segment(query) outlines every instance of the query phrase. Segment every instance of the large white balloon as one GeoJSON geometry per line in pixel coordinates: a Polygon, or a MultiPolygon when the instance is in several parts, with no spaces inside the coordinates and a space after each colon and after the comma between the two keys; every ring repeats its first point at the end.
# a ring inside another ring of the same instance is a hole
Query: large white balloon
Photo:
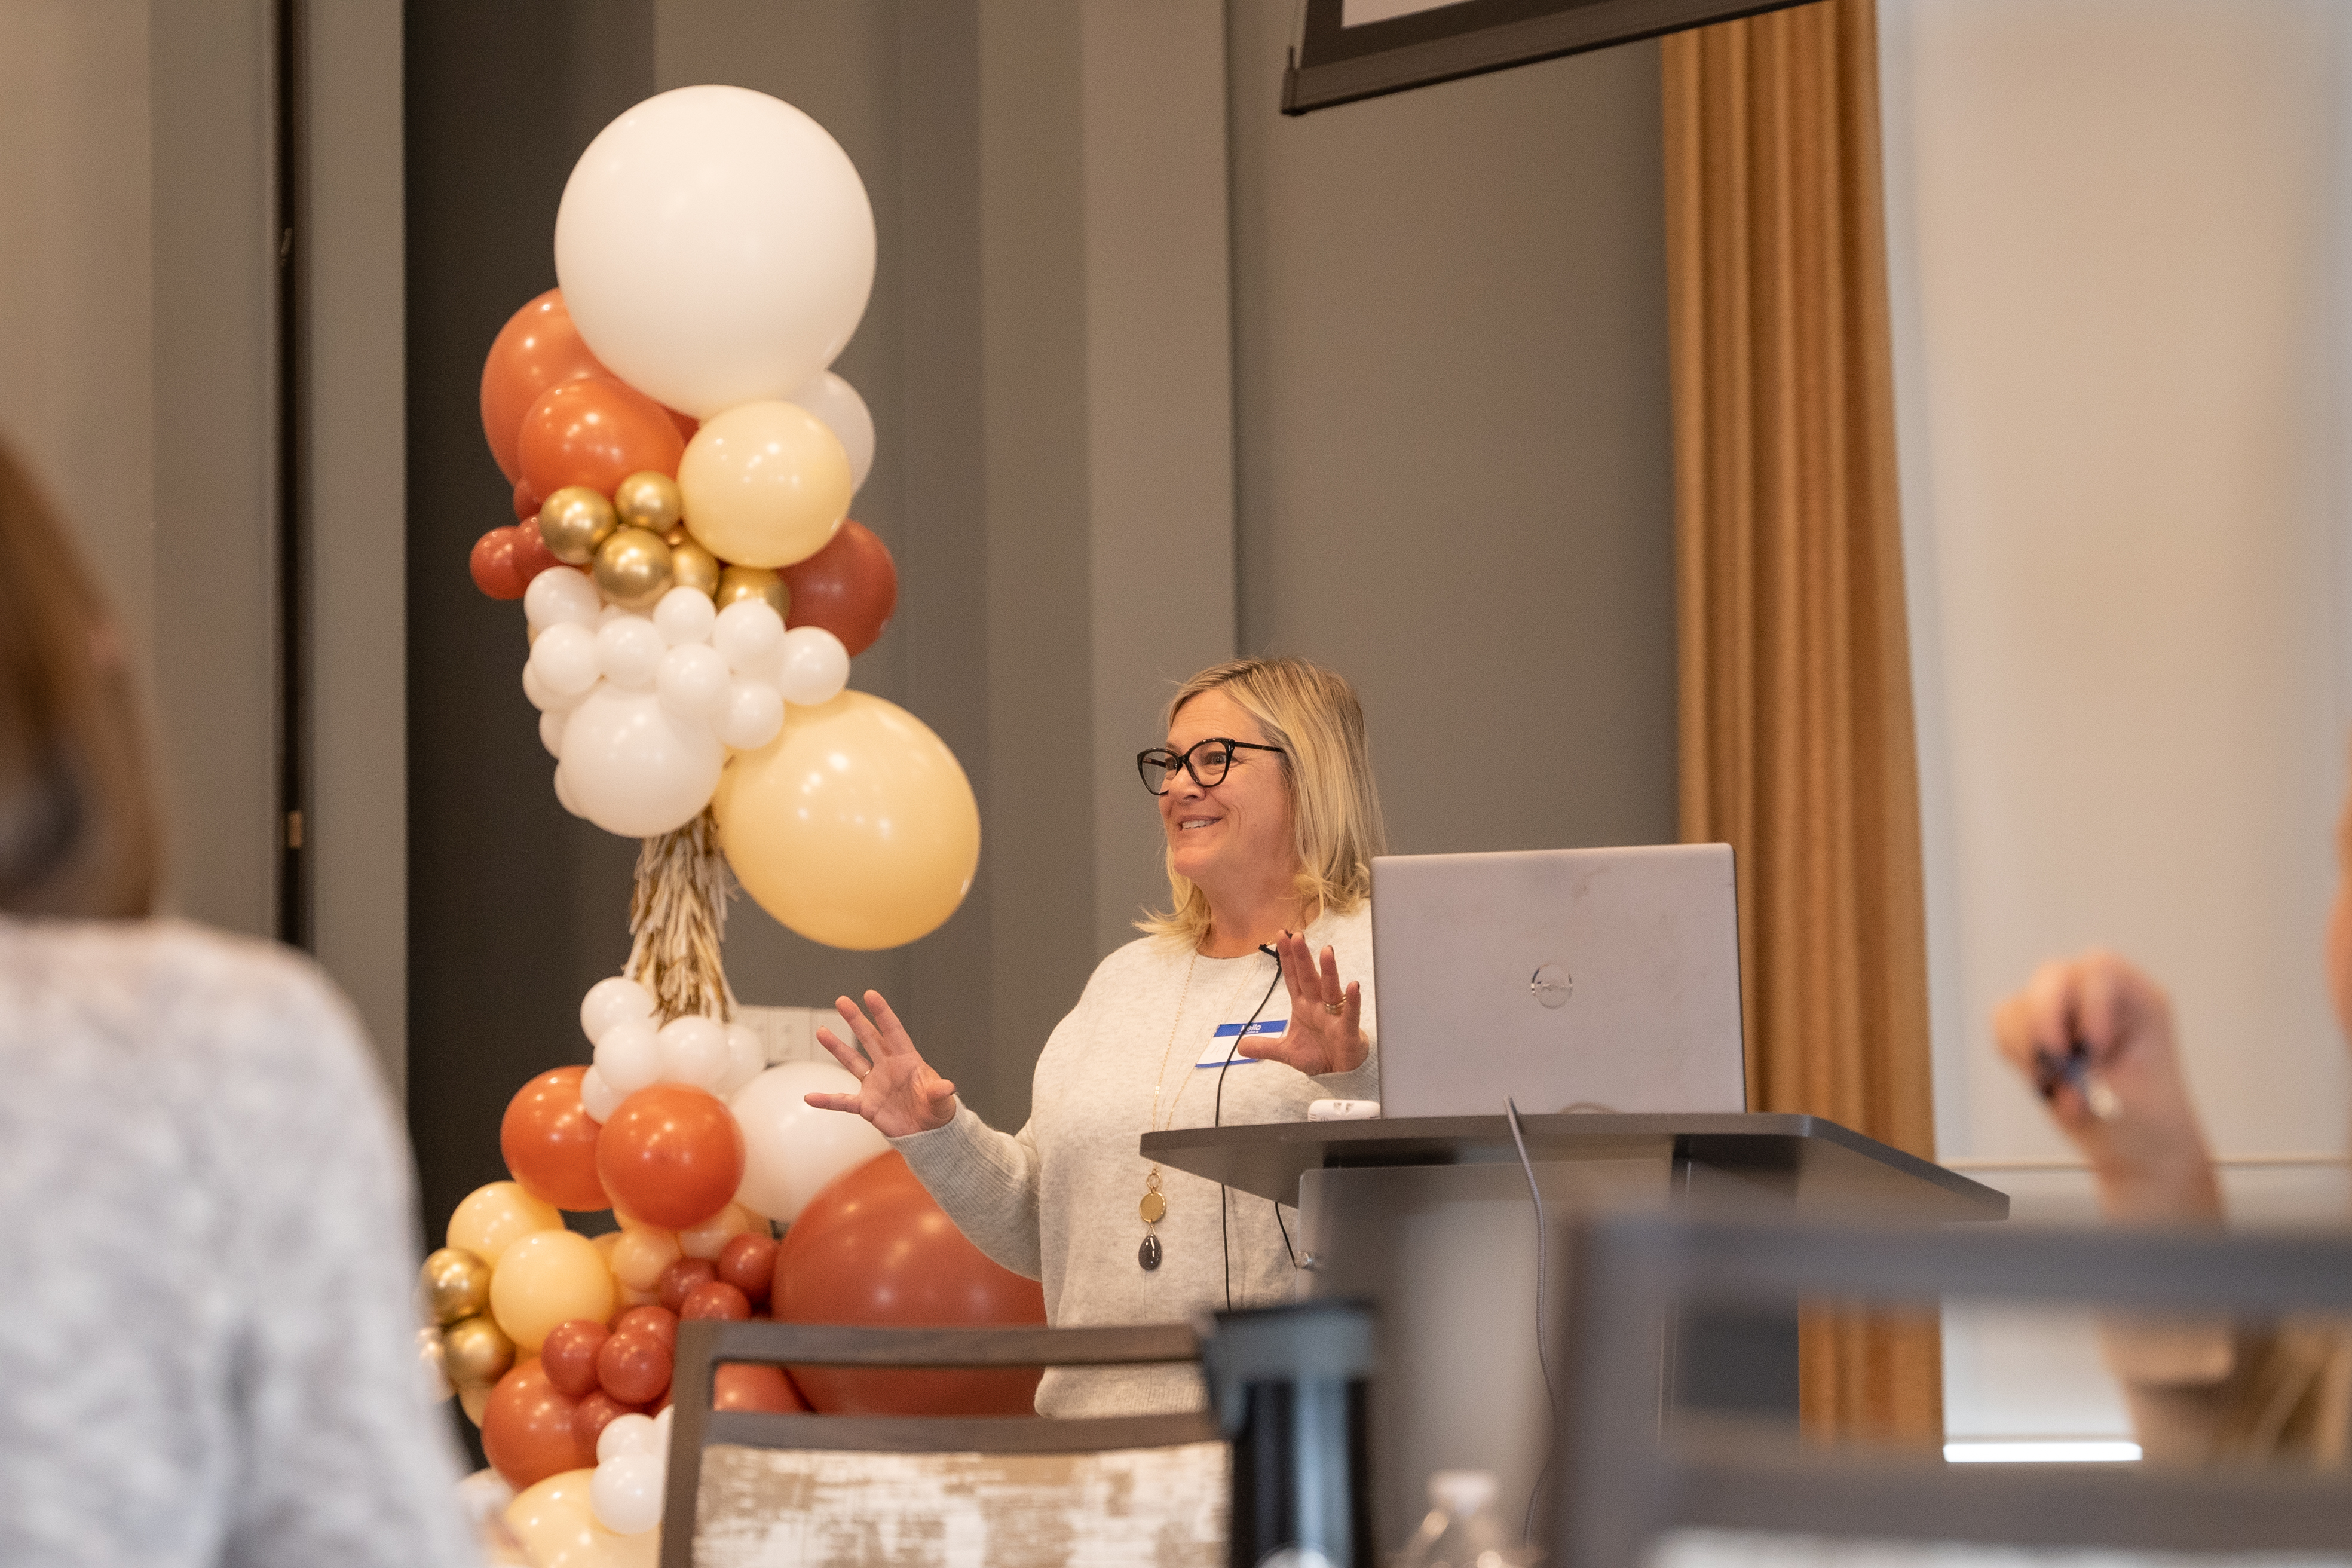
{"type": "Polygon", "coordinates": [[[684,826],[708,804],[727,758],[727,750],[707,726],[678,718],[652,692],[628,692],[603,681],[566,719],[561,772],[578,813],[605,830],[623,837],[649,837],[684,826]]]}
{"type": "Polygon", "coordinates": [[[597,1521],[617,1535],[634,1536],[654,1529],[661,1521],[666,1469],[663,1457],[656,1454],[624,1453],[599,1463],[590,1487],[591,1506],[597,1521]]]}
{"type": "Polygon", "coordinates": [[[830,370],[818,375],[785,399],[803,408],[829,427],[841,443],[851,465],[853,492],[862,486],[871,470],[876,447],[876,431],[869,409],[853,385],[830,370]]]}
{"type": "Polygon", "coordinates": [[[734,1095],[730,1103],[745,1139],[745,1168],[736,1200],[758,1215],[790,1224],[816,1192],[835,1176],[888,1150],[888,1141],[860,1115],[810,1108],[803,1098],[809,1092],[856,1093],[857,1080],[834,1062],[801,1061],[770,1068],[734,1095]]]}
{"type": "Polygon", "coordinates": [[[575,328],[597,357],[620,378],[665,404],[703,418],[747,401],[786,398],[831,363],[854,333],[871,289],[876,246],[872,210],[856,168],[835,141],[807,114],[770,96],[734,87],[709,85],[681,88],[645,100],[606,126],[577,162],[562,197],[553,237],[557,276],[575,328]]]}

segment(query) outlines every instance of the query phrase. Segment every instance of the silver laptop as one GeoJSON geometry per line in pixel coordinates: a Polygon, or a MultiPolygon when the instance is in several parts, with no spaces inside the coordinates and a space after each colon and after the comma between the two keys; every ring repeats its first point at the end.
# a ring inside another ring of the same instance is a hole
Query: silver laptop
{"type": "Polygon", "coordinates": [[[1383,1117],[1499,1114],[1508,1095],[1524,1113],[1588,1110],[1634,1112],[1739,1112],[1747,1109],[1733,857],[1729,845],[1711,844],[1377,858],[1373,863],[1373,940],[1383,1117]]]}

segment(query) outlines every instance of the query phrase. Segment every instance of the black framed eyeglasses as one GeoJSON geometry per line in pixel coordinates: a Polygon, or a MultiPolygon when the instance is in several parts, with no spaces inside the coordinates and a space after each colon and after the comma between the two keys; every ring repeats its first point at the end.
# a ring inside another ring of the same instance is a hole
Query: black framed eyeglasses
{"type": "Polygon", "coordinates": [[[1156,796],[1167,794],[1171,776],[1180,766],[1202,788],[1213,788],[1223,782],[1239,750],[1255,750],[1283,754],[1282,748],[1223,738],[1209,738],[1197,742],[1181,755],[1165,748],[1151,748],[1137,753],[1138,770],[1147,789],[1156,796]]]}

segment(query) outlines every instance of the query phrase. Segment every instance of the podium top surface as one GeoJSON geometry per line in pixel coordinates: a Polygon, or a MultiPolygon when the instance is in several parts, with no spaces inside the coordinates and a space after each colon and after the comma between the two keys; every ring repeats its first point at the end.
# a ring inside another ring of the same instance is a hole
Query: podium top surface
{"type": "MultiPolygon", "coordinates": [[[[1810,1115],[1754,1113],[1668,1114],[1569,1113],[1520,1116],[1529,1158],[1536,1163],[1654,1157],[1722,1173],[1746,1191],[1779,1194],[1803,1207],[1864,1205],[1878,1214],[1921,1221],[1985,1221],[2007,1218],[2009,1195],[1829,1121],[1810,1115]]],[[[1291,1122],[1177,1130],[1142,1134],[1139,1152],[1146,1159],[1260,1196],[1296,1205],[1302,1175],[1312,1170],[1503,1163],[1518,1161],[1507,1117],[1492,1116],[1291,1122]]]]}

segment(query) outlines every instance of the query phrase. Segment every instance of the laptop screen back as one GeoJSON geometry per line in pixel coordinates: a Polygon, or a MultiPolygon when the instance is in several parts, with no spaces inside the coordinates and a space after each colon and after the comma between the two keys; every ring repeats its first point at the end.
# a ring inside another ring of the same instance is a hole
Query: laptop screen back
{"type": "Polygon", "coordinates": [[[1747,1109],[1734,869],[1728,845],[1666,846],[1380,858],[1373,862],[1373,918],[1384,1116],[1498,1115],[1509,1095],[1523,1111],[1738,1112],[1747,1109]]]}

